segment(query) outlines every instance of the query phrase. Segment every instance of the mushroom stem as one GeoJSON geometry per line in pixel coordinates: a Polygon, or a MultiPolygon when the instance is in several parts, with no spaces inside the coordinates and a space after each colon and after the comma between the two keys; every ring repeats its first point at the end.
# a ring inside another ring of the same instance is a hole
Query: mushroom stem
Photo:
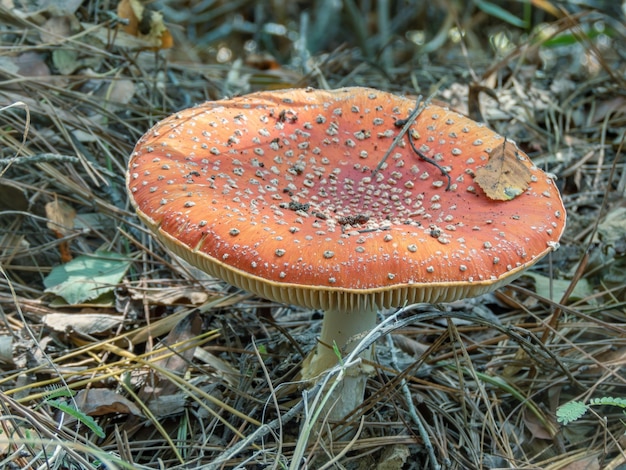
{"type": "MultiPolygon", "coordinates": [[[[338,358],[333,347],[335,343],[341,352],[341,357],[345,357],[356,347],[363,336],[376,326],[377,310],[376,306],[371,305],[365,308],[350,310],[333,309],[325,312],[320,338],[315,352],[307,357],[303,364],[302,373],[303,380],[313,380],[325,371],[335,366],[338,362],[338,358]]],[[[354,409],[362,403],[367,379],[371,372],[371,368],[362,363],[349,367],[346,371],[342,382],[335,390],[330,398],[328,411],[326,418],[331,421],[340,421],[354,409]]],[[[367,360],[371,359],[371,352],[369,348],[359,356],[363,359],[367,360]]]]}

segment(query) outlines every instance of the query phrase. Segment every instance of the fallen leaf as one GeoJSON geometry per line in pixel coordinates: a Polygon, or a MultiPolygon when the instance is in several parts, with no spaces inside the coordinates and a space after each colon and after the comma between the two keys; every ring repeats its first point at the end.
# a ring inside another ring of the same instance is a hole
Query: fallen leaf
{"type": "Polygon", "coordinates": [[[607,214],[604,219],[598,226],[594,242],[598,244],[597,248],[592,251],[586,272],[594,272],[593,278],[595,282],[600,282],[606,289],[611,291],[611,296],[620,301],[626,300],[626,288],[624,284],[624,273],[626,269],[626,207],[614,207],[607,214]]]}
{"type": "Polygon", "coordinates": [[[513,359],[508,361],[502,372],[502,376],[505,378],[511,378],[516,376],[522,369],[526,369],[529,362],[528,354],[523,348],[519,348],[516,353],[513,359]]]}
{"type": "MultiPolygon", "coordinates": [[[[542,297],[548,299],[553,299],[557,300],[562,299],[566,291],[570,288],[571,280],[557,279],[542,275],[533,271],[526,271],[522,277],[532,278],[536,293],[542,297]]],[[[592,295],[594,291],[586,278],[579,279],[573,291],[569,297],[569,301],[576,301],[587,298],[589,302],[593,303],[592,295]]]]}
{"type": "Polygon", "coordinates": [[[39,32],[42,43],[60,44],[67,38],[80,31],[80,23],[73,15],[64,15],[62,16],[52,16],[42,24],[39,32]]]}
{"type": "Polygon", "coordinates": [[[76,216],[76,211],[66,203],[55,198],[55,200],[46,204],[45,209],[47,219],[48,217],[47,227],[60,237],[62,237],[70,234],[74,227],[74,220],[76,216]]]}
{"type": "Polygon", "coordinates": [[[622,367],[626,366],[626,347],[618,347],[620,348],[610,350],[599,354],[596,357],[596,362],[588,368],[593,369],[597,367],[622,367]]]}
{"type": "Polygon", "coordinates": [[[170,32],[164,24],[162,13],[152,10],[150,6],[145,6],[138,0],[122,0],[118,5],[117,13],[120,18],[127,20],[126,24],[120,24],[120,29],[126,33],[147,41],[153,45],[153,49],[166,49],[173,47],[173,39],[170,32]]]}
{"type": "Polygon", "coordinates": [[[42,319],[44,325],[53,330],[60,332],[69,332],[74,331],[84,335],[91,335],[106,334],[120,325],[123,320],[123,316],[103,314],[74,314],[52,313],[45,315],[42,319]]]}
{"type": "MultiPolygon", "coordinates": [[[[198,314],[194,312],[181,320],[162,342],[162,346],[174,352],[174,354],[158,360],[154,362],[155,368],[162,368],[180,376],[184,375],[194,357],[195,347],[192,340],[201,333],[202,320],[198,314]]],[[[175,383],[157,373],[155,373],[144,385],[138,394],[141,399],[145,401],[151,400],[156,397],[174,394],[178,389],[175,383]]]]}
{"type": "Polygon", "coordinates": [[[502,201],[506,201],[511,200],[520,195],[528,188],[531,181],[531,172],[529,168],[529,160],[513,143],[505,140],[502,146],[495,149],[490,153],[488,163],[484,166],[479,168],[475,171],[474,180],[490,199],[502,201]]]}
{"type": "Polygon", "coordinates": [[[247,56],[245,60],[246,65],[261,70],[277,70],[281,68],[280,64],[279,64],[275,58],[268,53],[262,54],[258,53],[254,53],[247,56]]]}
{"type": "Polygon", "coordinates": [[[151,305],[165,305],[184,304],[201,305],[205,303],[209,300],[209,295],[205,290],[193,285],[175,285],[171,287],[161,287],[136,289],[134,288],[129,288],[132,300],[144,300],[151,305]]]}
{"type": "Polygon", "coordinates": [[[67,263],[54,267],[44,280],[45,292],[56,294],[61,297],[69,304],[74,305],[95,299],[101,295],[113,291],[124,275],[130,264],[126,257],[113,252],[100,251],[90,255],[82,255],[67,263]]]}
{"type": "MultiPolygon", "coordinates": [[[[53,202],[47,203],[45,207],[46,215],[49,220],[47,226],[56,236],[57,238],[61,239],[70,234],[74,226],[74,220],[76,216],[76,211],[69,205],[55,198],[53,202]]],[[[59,245],[61,260],[64,264],[71,261],[73,257],[67,240],[62,240],[59,245]]]]}
{"type": "Polygon", "coordinates": [[[30,51],[19,55],[14,59],[18,67],[18,74],[25,77],[46,77],[50,76],[50,69],[45,63],[43,55],[30,51]]]}
{"type": "MultiPolygon", "coordinates": [[[[119,80],[114,80],[110,82],[109,86],[103,88],[99,94],[102,98],[115,105],[125,105],[129,103],[135,94],[135,86],[133,80],[121,79],[119,80]]],[[[120,109],[125,109],[125,106],[121,106],[120,109]]]]}
{"type": "Polygon", "coordinates": [[[402,468],[409,458],[411,454],[409,447],[406,445],[392,445],[386,447],[383,451],[380,460],[376,466],[376,470],[390,470],[402,468]]]}
{"type": "Polygon", "coordinates": [[[47,10],[54,14],[61,15],[74,14],[78,9],[83,2],[82,0],[39,0],[38,2],[34,2],[37,6],[40,11],[47,10]]]}
{"type": "Polygon", "coordinates": [[[229,363],[202,348],[196,348],[194,356],[197,359],[205,363],[209,371],[211,376],[215,375],[221,378],[233,387],[237,387],[240,380],[240,372],[229,363]]]}
{"type": "Polygon", "coordinates": [[[150,399],[147,405],[152,414],[159,419],[163,419],[167,417],[178,415],[184,412],[186,407],[189,405],[189,394],[180,392],[172,394],[160,396],[155,396],[150,399]]]}
{"type": "Polygon", "coordinates": [[[55,49],[52,53],[52,60],[55,67],[61,75],[68,75],[73,73],[80,67],[80,63],[78,59],[78,53],[76,50],[64,49],[55,49]]]}
{"type": "Polygon", "coordinates": [[[561,466],[561,470],[597,470],[601,469],[597,455],[593,455],[589,456],[588,455],[580,454],[575,460],[568,464],[562,467],[561,466]]]}
{"type": "Polygon", "coordinates": [[[547,440],[551,440],[553,437],[550,432],[550,430],[546,429],[543,423],[538,419],[536,415],[530,412],[526,411],[523,414],[523,419],[527,429],[531,434],[533,438],[538,439],[547,440]]]}
{"type": "Polygon", "coordinates": [[[126,398],[111,390],[107,389],[97,389],[93,388],[88,390],[82,390],[77,393],[74,400],[77,405],[79,410],[89,416],[101,416],[107,414],[131,414],[137,416],[143,416],[141,412],[137,406],[126,398]]]}

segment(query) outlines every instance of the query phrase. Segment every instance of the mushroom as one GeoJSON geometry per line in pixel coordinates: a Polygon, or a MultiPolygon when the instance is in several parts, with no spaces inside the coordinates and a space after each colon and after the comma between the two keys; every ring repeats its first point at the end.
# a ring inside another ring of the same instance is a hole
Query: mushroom
{"type": "MultiPolygon", "coordinates": [[[[426,105],[384,162],[380,164],[416,104],[415,100],[372,89],[355,87],[330,91],[295,89],[258,93],[204,104],[176,113],[157,124],[139,140],[130,160],[127,184],[131,201],[141,219],[171,251],[215,277],[271,300],[325,311],[319,343],[314,353],[304,362],[303,377],[311,380],[338,362],[334,344],[345,354],[354,347],[355,337],[374,328],[379,309],[420,302],[447,302],[490,292],[508,283],[556,247],[565,227],[566,213],[553,177],[540,170],[516,147],[515,156],[530,172],[529,182],[509,201],[490,199],[473,180],[475,170],[485,166],[497,147],[516,145],[465,116],[436,105],[426,105]]],[[[331,414],[340,419],[362,402],[368,372],[356,368],[331,414]]]]}

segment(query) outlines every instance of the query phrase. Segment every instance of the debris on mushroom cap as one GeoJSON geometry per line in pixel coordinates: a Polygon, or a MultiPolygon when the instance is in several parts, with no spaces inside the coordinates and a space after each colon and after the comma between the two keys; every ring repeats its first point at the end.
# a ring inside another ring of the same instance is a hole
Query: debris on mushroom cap
{"type": "Polygon", "coordinates": [[[267,298],[317,308],[372,303],[380,307],[413,302],[442,302],[483,293],[502,286],[557,246],[565,225],[566,214],[553,178],[534,166],[520,149],[515,153],[531,173],[527,189],[509,201],[491,200],[473,180],[475,169],[485,166],[492,151],[506,142],[503,137],[460,114],[435,105],[427,105],[378,172],[373,172],[401,129],[393,123],[407,118],[416,105],[415,100],[367,88],[345,88],[332,91],[300,89],[256,93],[227,100],[209,102],[173,115],[159,123],[140,139],[130,160],[127,181],[131,199],[142,219],[172,251],[213,275],[267,298]],[[439,164],[451,176],[451,187],[440,170],[416,155],[406,139],[411,138],[421,153],[439,164]]]}

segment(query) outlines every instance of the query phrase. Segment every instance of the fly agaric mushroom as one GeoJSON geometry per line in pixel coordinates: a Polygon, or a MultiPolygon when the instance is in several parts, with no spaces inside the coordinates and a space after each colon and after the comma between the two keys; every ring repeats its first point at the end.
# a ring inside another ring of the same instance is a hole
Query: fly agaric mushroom
{"type": "MultiPolygon", "coordinates": [[[[485,166],[495,148],[515,145],[482,125],[440,106],[427,105],[376,172],[380,162],[416,104],[414,100],[367,88],[345,88],[333,91],[303,89],[263,92],[204,104],[175,114],[157,124],[139,141],[130,160],[127,181],[131,201],[143,221],[171,251],[210,274],[270,300],[325,310],[319,345],[304,367],[303,378],[312,379],[338,361],[332,344],[349,349],[353,337],[374,328],[378,309],[418,302],[446,302],[482,294],[507,284],[557,246],[565,225],[566,214],[554,179],[537,168],[519,149],[512,153],[530,171],[530,178],[510,201],[490,199],[473,180],[475,170],[485,166]]],[[[349,388],[339,398],[332,417],[342,418],[362,401],[367,374],[357,370],[349,388]]]]}

